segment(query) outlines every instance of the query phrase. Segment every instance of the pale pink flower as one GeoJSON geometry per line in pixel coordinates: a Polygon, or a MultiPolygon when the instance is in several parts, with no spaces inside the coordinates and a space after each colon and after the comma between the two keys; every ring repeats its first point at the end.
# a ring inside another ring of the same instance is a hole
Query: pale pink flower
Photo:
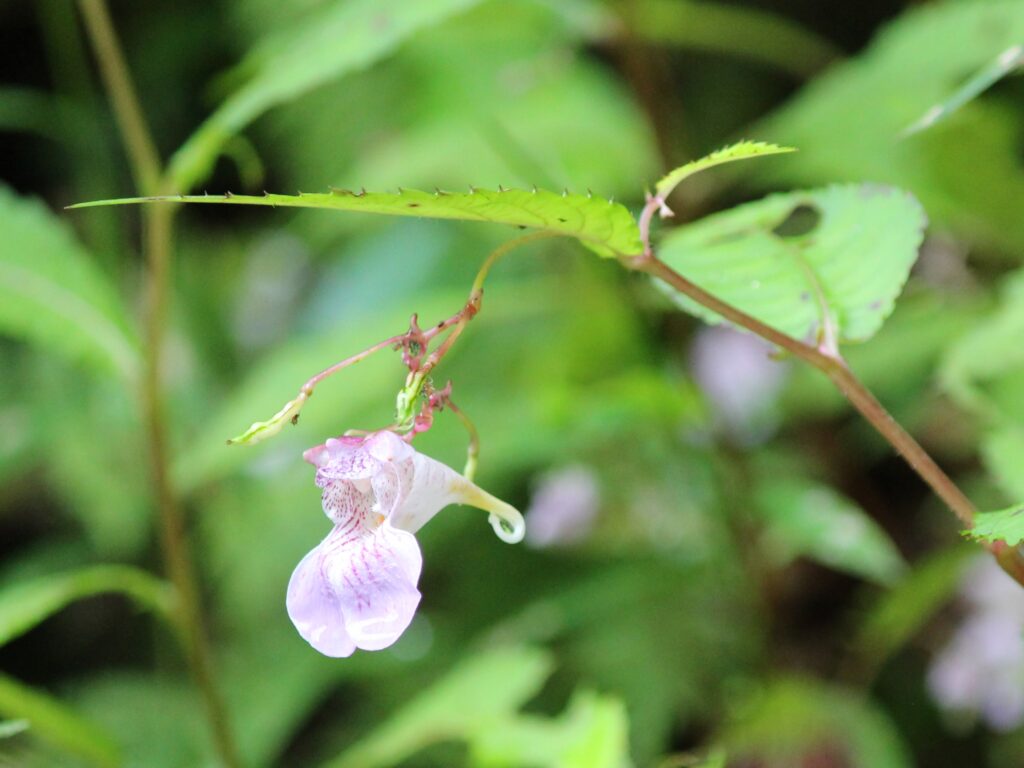
{"type": "Polygon", "coordinates": [[[469,504],[490,512],[490,522],[498,536],[511,544],[523,539],[524,520],[514,508],[491,496],[449,467],[419,453],[393,432],[382,431],[363,437],[341,437],[306,451],[304,457],[316,467],[316,484],[323,489],[322,505],[334,528],[297,566],[288,585],[287,606],[289,615],[302,637],[324,655],[339,657],[351,656],[355,649],[378,650],[392,645],[410,624],[421,597],[417,587],[423,560],[414,534],[439,511],[453,502],[469,504]]]}
{"type": "Polygon", "coordinates": [[[595,473],[586,466],[574,465],[549,473],[542,477],[525,516],[530,524],[527,534],[527,544],[537,548],[577,544],[584,540],[593,528],[600,504],[600,487],[595,473]]]}
{"type": "Polygon", "coordinates": [[[724,326],[706,326],[698,331],[690,352],[692,372],[696,382],[707,398],[719,423],[730,435],[746,444],[762,443],[774,431],[777,419],[774,412],[777,396],[785,382],[787,368],[771,358],[772,346],[759,337],[724,326]]]}
{"type": "Polygon", "coordinates": [[[934,699],[947,710],[979,716],[992,728],[999,731],[1012,731],[1024,724],[1024,594],[1019,585],[1003,572],[990,557],[984,557],[965,572],[961,591],[971,610],[950,640],[933,659],[928,671],[927,684],[934,699]]]}

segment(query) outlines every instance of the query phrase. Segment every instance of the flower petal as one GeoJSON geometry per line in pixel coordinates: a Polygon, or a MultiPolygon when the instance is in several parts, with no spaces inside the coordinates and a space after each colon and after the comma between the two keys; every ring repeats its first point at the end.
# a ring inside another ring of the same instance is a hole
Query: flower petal
{"type": "Polygon", "coordinates": [[[351,552],[349,557],[334,557],[328,570],[328,577],[335,585],[347,632],[357,646],[366,650],[378,650],[392,645],[410,624],[421,597],[416,586],[422,566],[422,556],[413,534],[394,529],[386,521],[370,536],[364,537],[359,548],[351,552]]]}
{"type": "Polygon", "coordinates": [[[411,458],[416,452],[408,443],[393,432],[386,430],[382,430],[368,436],[364,442],[364,448],[372,456],[379,461],[390,463],[396,463],[411,458]]]}
{"type": "Polygon", "coordinates": [[[416,585],[422,568],[422,558],[417,542],[411,534],[394,529],[386,521],[374,530],[339,525],[300,563],[293,574],[288,591],[287,604],[289,615],[301,635],[317,650],[329,656],[349,656],[357,646],[366,650],[378,650],[392,645],[410,624],[421,597],[416,585]]]}
{"type": "Polygon", "coordinates": [[[307,451],[309,458],[317,467],[317,484],[322,486],[327,483],[338,479],[351,480],[370,478],[378,471],[379,461],[365,447],[363,438],[348,436],[328,439],[320,452],[307,451]]]}
{"type": "Polygon", "coordinates": [[[287,602],[288,613],[302,637],[320,652],[332,656],[350,656],[356,648],[379,650],[392,645],[409,625],[422,598],[417,588],[423,559],[413,534],[449,503],[467,503],[489,512],[491,524],[499,537],[510,544],[522,540],[524,532],[523,518],[513,507],[490,495],[442,463],[419,454],[392,431],[382,431],[365,436],[333,439],[304,453],[305,458],[316,466],[316,484],[323,489],[323,510],[336,525],[326,538],[298,564],[289,583],[287,602]]]}
{"type": "Polygon", "coordinates": [[[371,490],[371,481],[363,479],[356,480],[336,480],[323,483],[322,506],[324,513],[338,526],[360,532],[372,530],[375,525],[375,498],[371,490]]]}
{"type": "Polygon", "coordinates": [[[301,636],[313,647],[322,654],[333,657],[348,657],[354,652],[356,645],[347,633],[340,604],[333,588],[327,580],[322,565],[322,556],[319,545],[308,553],[294,570],[288,586],[286,603],[289,616],[301,636]]]}
{"type": "MultiPolygon", "coordinates": [[[[401,486],[401,498],[389,516],[389,520],[395,528],[415,533],[439,511],[450,504],[462,503],[476,507],[490,513],[489,520],[496,534],[506,543],[516,543],[524,539],[525,525],[521,514],[514,508],[483,490],[448,466],[416,452],[409,463],[399,467],[399,482],[401,486]],[[409,478],[407,468],[410,463],[413,472],[409,478]]],[[[377,485],[377,478],[374,478],[374,491],[381,497],[377,485]]]]}

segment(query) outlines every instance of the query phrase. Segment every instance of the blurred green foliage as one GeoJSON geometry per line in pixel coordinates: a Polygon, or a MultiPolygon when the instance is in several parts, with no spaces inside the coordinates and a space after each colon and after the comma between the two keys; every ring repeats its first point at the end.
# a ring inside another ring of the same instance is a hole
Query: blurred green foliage
{"type": "MultiPolygon", "coordinates": [[[[440,369],[483,437],[479,483],[525,510],[549,470],[582,465],[597,478],[601,504],[575,544],[542,549],[498,543],[478,516],[452,508],[422,531],[424,600],[413,626],[393,649],[336,660],[320,657],[295,634],[283,607],[289,572],[328,529],[302,450],[346,429],[386,425],[404,369],[385,352],[321,386],[296,427],[253,449],[225,448],[224,439],[277,410],[313,372],[405,328],[412,311],[434,323],[460,307],[481,261],[513,231],[495,226],[308,211],[193,206],[178,212],[165,385],[172,425],[172,481],[186,508],[220,678],[244,765],[582,766],[683,765],[787,766],[1010,765],[1024,760],[1021,738],[947,726],[921,691],[925,649],[940,643],[964,558],[956,526],[818,374],[792,365],[768,406],[778,423],[746,440],[721,428],[715,395],[694,385],[692,342],[701,327],[648,284],[565,240],[540,241],[501,262],[488,281],[484,307],[440,369]]],[[[703,173],[682,185],[669,202],[681,222],[746,203],[664,235],[665,257],[696,280],[802,338],[821,316],[790,311],[808,269],[844,340],[875,338],[846,355],[871,388],[986,508],[1024,499],[1024,293],[1019,269],[1024,245],[1021,77],[1008,76],[983,93],[971,85],[1002,52],[1024,40],[1024,6],[1012,0],[818,5],[808,2],[463,0],[384,5],[362,0],[184,0],[176,5],[112,4],[114,19],[168,170],[165,192],[360,189],[561,189],[636,209],[660,174],[743,135],[795,145],[799,153],[703,173]],[[896,185],[919,199],[933,223],[915,270],[909,269],[922,226],[918,207],[868,209],[859,184],[896,185]],[[780,288],[764,305],[730,290],[753,279],[780,288]],[[778,229],[808,205],[822,216],[797,234],[778,229]],[[899,134],[942,103],[949,114],[925,131],[899,134]]],[[[174,607],[162,577],[138,392],[142,266],[137,208],[60,212],[69,203],[136,195],[77,11],[66,0],[0,5],[0,331],[0,759],[19,765],[202,765],[216,757],[175,633],[159,618],[174,607]]],[[[417,446],[456,467],[464,460],[465,433],[445,413],[417,446]]]]}

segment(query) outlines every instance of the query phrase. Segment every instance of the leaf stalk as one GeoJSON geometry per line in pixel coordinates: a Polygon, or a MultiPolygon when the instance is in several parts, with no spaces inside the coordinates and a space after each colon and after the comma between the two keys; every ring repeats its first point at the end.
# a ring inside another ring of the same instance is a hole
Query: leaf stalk
{"type": "MultiPolygon", "coordinates": [[[[972,526],[976,507],[919,443],[902,427],[852,371],[838,352],[807,344],[772,327],[706,291],[656,257],[650,243],[650,221],[664,203],[660,197],[649,195],[639,219],[643,252],[640,256],[620,260],[629,269],[645,273],[661,280],[692,300],[711,310],[735,325],[757,335],[823,372],[856,409],[928,485],[967,528],[972,526]]],[[[1006,573],[1024,587],[1024,557],[1016,547],[1008,547],[1003,541],[985,545],[1006,573]]]]}

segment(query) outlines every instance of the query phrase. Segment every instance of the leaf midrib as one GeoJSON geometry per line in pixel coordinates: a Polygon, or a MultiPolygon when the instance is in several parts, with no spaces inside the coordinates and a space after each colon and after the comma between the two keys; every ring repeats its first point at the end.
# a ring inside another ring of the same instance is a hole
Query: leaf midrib
{"type": "Polygon", "coordinates": [[[793,260],[797,265],[799,272],[808,285],[814,297],[818,312],[819,332],[831,326],[837,340],[842,336],[839,320],[830,310],[831,304],[825,285],[820,279],[812,264],[808,261],[792,238],[784,238],[770,231],[770,235],[793,260]]]}

